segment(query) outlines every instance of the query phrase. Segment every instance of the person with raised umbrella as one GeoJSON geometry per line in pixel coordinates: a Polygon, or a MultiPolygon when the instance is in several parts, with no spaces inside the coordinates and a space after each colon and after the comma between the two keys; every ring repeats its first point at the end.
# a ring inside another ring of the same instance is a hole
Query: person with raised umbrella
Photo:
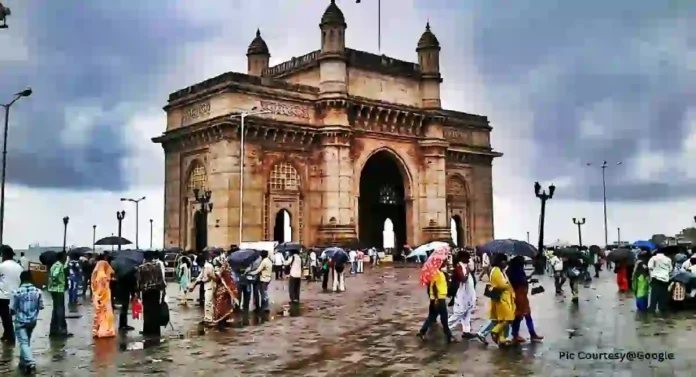
{"type": "Polygon", "coordinates": [[[137,267],[136,277],[137,285],[137,291],[139,292],[143,306],[143,328],[142,332],[144,336],[159,339],[161,335],[161,304],[164,300],[164,293],[166,286],[160,266],[155,260],[155,253],[152,251],[146,251],[144,257],[145,259],[143,264],[137,267]]]}
{"type": "Polygon", "coordinates": [[[421,284],[428,284],[429,304],[428,315],[417,335],[420,340],[425,341],[425,336],[431,325],[439,318],[443,328],[447,343],[452,343],[456,341],[451,332],[449,325],[446,298],[447,300],[447,281],[442,269],[446,268],[448,262],[447,253],[438,253],[437,251],[430,256],[423,267],[423,273],[421,277],[421,284]]]}

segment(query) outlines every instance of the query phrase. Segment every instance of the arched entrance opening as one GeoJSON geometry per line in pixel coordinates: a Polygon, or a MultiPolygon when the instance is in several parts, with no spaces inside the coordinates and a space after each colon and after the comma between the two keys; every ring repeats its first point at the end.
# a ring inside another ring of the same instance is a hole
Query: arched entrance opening
{"type": "Polygon", "coordinates": [[[194,214],[194,228],[195,250],[200,251],[204,250],[207,246],[207,216],[198,209],[194,214]]]}
{"type": "Polygon", "coordinates": [[[279,243],[288,242],[292,241],[292,232],[291,217],[289,211],[282,209],[276,213],[274,223],[273,240],[279,243]]]}
{"type": "Polygon", "coordinates": [[[464,244],[464,232],[461,219],[459,215],[456,215],[450,218],[450,230],[452,242],[458,247],[462,247],[464,244]]]}
{"type": "Polygon", "coordinates": [[[384,222],[383,229],[383,249],[395,249],[395,240],[394,227],[393,223],[391,219],[387,218],[384,222]]]}
{"type": "Polygon", "coordinates": [[[385,246],[385,224],[388,219],[392,226],[393,242],[394,247],[398,250],[407,243],[406,231],[407,227],[406,220],[405,183],[406,177],[402,173],[403,167],[397,159],[388,151],[379,151],[370,157],[363,167],[360,177],[360,193],[358,205],[359,209],[359,239],[365,246],[381,248],[385,246]]]}

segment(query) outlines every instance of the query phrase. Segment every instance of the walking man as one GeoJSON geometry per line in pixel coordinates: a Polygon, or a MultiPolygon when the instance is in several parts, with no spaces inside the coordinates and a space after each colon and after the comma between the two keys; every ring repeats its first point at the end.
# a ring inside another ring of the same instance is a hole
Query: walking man
{"type": "Polygon", "coordinates": [[[49,337],[53,338],[62,337],[71,337],[74,335],[68,332],[65,314],[65,301],[66,279],[65,263],[66,259],[66,253],[62,252],[58,254],[58,261],[53,264],[50,269],[48,281],[48,290],[51,296],[53,306],[50,325],[49,337]]]}
{"type": "Polygon", "coordinates": [[[30,344],[33,331],[36,325],[39,312],[44,308],[41,291],[34,286],[31,281],[31,273],[28,271],[23,271],[20,275],[21,286],[13,293],[13,310],[15,314],[14,322],[15,334],[19,344],[20,353],[19,358],[19,369],[26,374],[35,373],[35,363],[30,344]]]}
{"type": "Polygon", "coordinates": [[[14,345],[15,341],[15,333],[12,322],[11,303],[12,294],[20,285],[21,280],[20,275],[23,270],[22,266],[17,263],[13,260],[14,252],[11,247],[4,245],[0,247],[2,260],[0,264],[0,320],[3,326],[3,334],[0,340],[3,344],[14,345]]]}

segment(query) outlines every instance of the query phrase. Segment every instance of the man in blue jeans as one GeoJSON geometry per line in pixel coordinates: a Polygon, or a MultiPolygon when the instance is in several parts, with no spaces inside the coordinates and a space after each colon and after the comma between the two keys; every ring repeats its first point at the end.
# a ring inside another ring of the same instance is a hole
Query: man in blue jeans
{"type": "Polygon", "coordinates": [[[21,285],[13,294],[14,327],[15,331],[15,336],[19,344],[20,352],[19,368],[25,373],[35,373],[35,363],[30,345],[32,333],[35,328],[39,311],[43,309],[43,304],[42,293],[31,283],[31,275],[29,271],[24,271],[20,275],[21,285]]]}

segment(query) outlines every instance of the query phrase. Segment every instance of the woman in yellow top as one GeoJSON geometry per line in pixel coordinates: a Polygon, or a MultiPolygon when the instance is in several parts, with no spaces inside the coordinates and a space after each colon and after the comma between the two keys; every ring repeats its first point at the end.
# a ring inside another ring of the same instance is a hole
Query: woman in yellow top
{"type": "Polygon", "coordinates": [[[490,299],[489,313],[490,321],[477,335],[478,340],[486,344],[486,338],[489,333],[494,342],[499,345],[509,345],[511,341],[508,336],[510,323],[515,319],[515,293],[504,271],[507,263],[507,256],[503,254],[498,254],[493,258],[492,269],[490,275],[490,286],[501,294],[499,299],[490,299]]]}
{"type": "Polygon", "coordinates": [[[448,324],[447,297],[448,284],[445,275],[441,270],[447,266],[447,259],[443,259],[440,268],[429,283],[429,295],[430,301],[428,315],[421,329],[417,335],[421,340],[425,340],[424,338],[430,326],[440,317],[440,321],[442,326],[448,343],[456,342],[451,332],[448,324]]]}

